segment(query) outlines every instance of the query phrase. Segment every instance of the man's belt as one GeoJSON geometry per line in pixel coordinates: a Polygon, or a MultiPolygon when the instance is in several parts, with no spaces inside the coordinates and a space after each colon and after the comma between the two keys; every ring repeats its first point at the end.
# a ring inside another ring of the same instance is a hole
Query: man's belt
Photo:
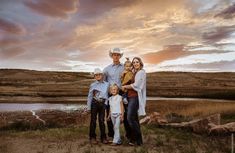
{"type": "Polygon", "coordinates": [[[96,102],[105,102],[105,99],[103,98],[99,98],[93,97],[93,100],[96,102]]]}

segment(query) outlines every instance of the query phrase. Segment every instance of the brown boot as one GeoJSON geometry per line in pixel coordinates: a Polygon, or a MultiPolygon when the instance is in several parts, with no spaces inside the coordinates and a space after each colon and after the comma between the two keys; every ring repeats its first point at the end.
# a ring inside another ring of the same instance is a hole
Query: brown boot
{"type": "Polygon", "coordinates": [[[103,145],[104,144],[108,144],[108,142],[105,138],[104,140],[102,140],[103,145]]]}

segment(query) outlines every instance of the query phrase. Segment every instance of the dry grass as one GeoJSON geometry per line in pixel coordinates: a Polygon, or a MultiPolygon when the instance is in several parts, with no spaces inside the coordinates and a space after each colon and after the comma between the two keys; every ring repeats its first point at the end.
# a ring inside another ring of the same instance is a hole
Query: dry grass
{"type": "Polygon", "coordinates": [[[231,115],[235,116],[235,102],[212,102],[199,100],[197,101],[176,101],[178,100],[170,101],[164,100],[160,100],[158,101],[152,101],[147,103],[147,112],[152,112],[156,111],[159,112],[164,115],[175,113],[180,115],[187,116],[194,118],[202,117],[217,113],[219,113],[223,116],[224,115],[231,115]]]}
{"type": "MultiPolygon", "coordinates": [[[[100,152],[113,153],[119,153],[123,152],[130,153],[193,153],[225,153],[230,152],[230,137],[209,137],[204,135],[200,135],[194,134],[190,132],[173,129],[163,129],[153,125],[145,125],[141,126],[143,136],[144,145],[140,147],[129,147],[125,141],[121,146],[115,146],[105,145],[100,143],[97,145],[90,145],[88,138],[88,132],[89,130],[87,126],[77,127],[72,128],[50,129],[43,131],[25,131],[21,132],[17,131],[6,131],[4,135],[0,135],[0,152],[9,153],[29,152],[32,153],[47,153],[51,152],[60,153],[75,153],[79,152],[84,153],[96,153],[100,152]]],[[[121,130],[121,135],[124,136],[124,130],[122,125],[121,130]]]]}

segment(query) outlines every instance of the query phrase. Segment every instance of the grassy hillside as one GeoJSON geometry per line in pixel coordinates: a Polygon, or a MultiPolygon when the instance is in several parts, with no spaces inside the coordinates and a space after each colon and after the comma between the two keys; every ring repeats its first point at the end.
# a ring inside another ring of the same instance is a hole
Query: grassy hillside
{"type": "MultiPolygon", "coordinates": [[[[93,76],[89,73],[75,72],[60,72],[38,71],[14,69],[0,69],[0,102],[15,102],[19,101],[32,102],[68,102],[77,101],[77,97],[87,96],[88,89],[90,84],[93,80],[93,76]]],[[[158,72],[147,74],[147,95],[150,96],[177,97],[193,97],[214,98],[235,99],[235,73],[201,73],[179,72],[158,72]]]]}
{"type": "Polygon", "coordinates": [[[235,73],[230,72],[210,73],[203,73],[181,72],[154,72],[156,73],[151,73],[147,75],[147,83],[148,95],[151,96],[175,97],[193,97],[208,98],[235,99],[235,73]]]}
{"type": "Polygon", "coordinates": [[[88,89],[89,85],[92,81],[92,77],[89,73],[85,73],[79,72],[80,73],[72,72],[55,72],[24,70],[2,69],[0,72],[0,101],[7,101],[11,102],[18,101],[24,101],[41,102],[60,101],[62,102],[71,99],[71,101],[81,96],[86,96],[88,89]]]}

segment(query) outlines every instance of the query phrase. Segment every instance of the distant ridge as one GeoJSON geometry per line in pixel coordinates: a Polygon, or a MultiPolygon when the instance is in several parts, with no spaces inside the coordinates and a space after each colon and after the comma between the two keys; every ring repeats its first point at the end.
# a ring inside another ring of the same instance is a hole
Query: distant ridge
{"type": "MultiPolygon", "coordinates": [[[[73,72],[43,71],[20,69],[0,69],[0,102],[32,101],[35,102],[65,102],[76,101],[80,97],[87,96],[88,89],[91,82],[93,82],[93,76],[88,72],[73,72]]],[[[155,72],[147,74],[147,95],[152,97],[156,96],[161,97],[190,97],[205,98],[228,99],[235,99],[235,72],[208,72],[210,73],[202,72],[155,72]]]]}

